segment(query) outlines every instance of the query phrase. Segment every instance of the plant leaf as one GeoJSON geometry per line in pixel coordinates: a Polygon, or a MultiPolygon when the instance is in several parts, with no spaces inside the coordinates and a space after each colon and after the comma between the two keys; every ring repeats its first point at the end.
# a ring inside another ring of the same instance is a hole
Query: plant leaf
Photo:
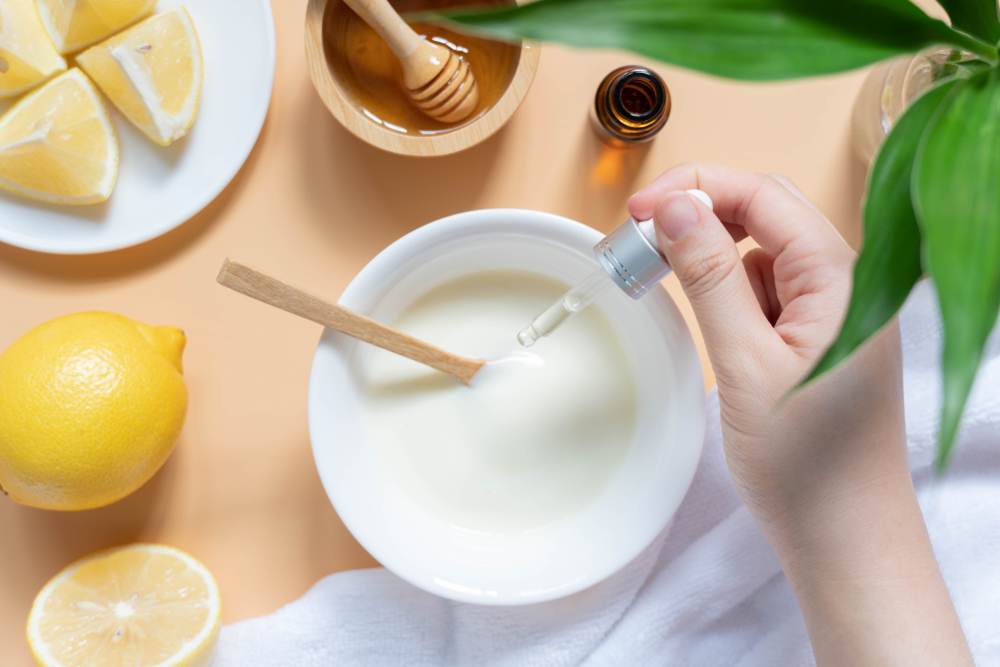
{"type": "Polygon", "coordinates": [[[572,46],[622,48],[665,62],[717,75],[745,80],[774,80],[841,72],[933,44],[947,43],[996,57],[996,50],[927,16],[908,0],[541,0],[518,7],[452,9],[444,13],[420,13],[407,18],[459,24],[455,27],[507,39],[526,38],[561,42],[572,46]]]}
{"type": "Polygon", "coordinates": [[[914,209],[924,235],[924,265],[935,279],[944,327],[944,346],[942,358],[943,402],[937,464],[939,471],[945,465],[959,426],[961,415],[982,355],[983,348],[1000,312],[1000,70],[994,68],[957,83],[928,127],[915,158],[913,181],[914,209]]]}
{"type": "Polygon", "coordinates": [[[998,17],[998,7],[997,0],[938,0],[951,20],[953,27],[983,40],[991,44],[995,44],[1000,41],[1000,17],[998,17]]]}
{"type": "Polygon", "coordinates": [[[931,69],[932,81],[936,82],[957,75],[970,75],[991,67],[989,63],[979,59],[973,59],[963,60],[964,54],[960,49],[953,49],[943,63],[939,63],[935,58],[926,58],[931,69]]]}
{"type": "Polygon", "coordinates": [[[920,253],[921,235],[911,201],[911,178],[916,150],[929,121],[958,80],[950,80],[929,90],[911,104],[883,143],[870,170],[866,198],[863,206],[864,237],[861,255],[855,265],[852,295],[845,320],[838,337],[802,384],[807,383],[835,367],[886,324],[895,315],[922,274],[920,253]]]}

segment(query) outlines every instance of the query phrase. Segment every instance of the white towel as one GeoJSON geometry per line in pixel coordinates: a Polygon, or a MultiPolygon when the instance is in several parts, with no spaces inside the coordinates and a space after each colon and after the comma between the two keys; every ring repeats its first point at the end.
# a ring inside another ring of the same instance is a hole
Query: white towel
{"type": "MultiPolygon", "coordinates": [[[[730,481],[722,450],[717,394],[709,394],[704,454],[690,490],[668,529],[635,561],[603,583],[562,600],[525,607],[488,607],[450,602],[417,589],[382,568],[341,573],[322,579],[305,596],[272,614],[223,628],[214,667],[351,667],[473,665],[477,667],[522,667],[686,665],[790,666],[815,664],[802,617],[774,552],[756,526],[730,481]]],[[[938,560],[979,666],[1000,665],[1000,335],[992,338],[966,413],[955,455],[944,480],[934,481],[931,471],[940,401],[939,355],[941,328],[932,286],[926,280],[915,289],[902,312],[906,419],[912,472],[938,560]]]]}

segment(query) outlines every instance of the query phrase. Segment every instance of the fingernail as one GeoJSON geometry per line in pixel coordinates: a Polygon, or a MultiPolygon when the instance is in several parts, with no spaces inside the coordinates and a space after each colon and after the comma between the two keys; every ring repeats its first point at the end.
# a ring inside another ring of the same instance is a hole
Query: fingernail
{"type": "Polygon", "coordinates": [[[666,235],[670,241],[677,242],[699,223],[699,215],[690,195],[682,191],[673,191],[665,195],[658,203],[655,210],[655,220],[659,227],[666,235]]]}

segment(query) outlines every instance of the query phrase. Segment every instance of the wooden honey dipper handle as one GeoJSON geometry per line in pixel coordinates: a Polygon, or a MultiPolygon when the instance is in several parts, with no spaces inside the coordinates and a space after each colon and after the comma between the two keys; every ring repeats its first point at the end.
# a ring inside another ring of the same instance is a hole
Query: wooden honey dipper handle
{"type": "Polygon", "coordinates": [[[426,365],[453,376],[467,385],[476,372],[485,364],[483,360],[468,358],[452,354],[383,324],[345,307],[227,257],[217,277],[217,282],[247,296],[323,325],[357,339],[426,365]]]}
{"type": "Polygon", "coordinates": [[[411,28],[405,22],[386,0],[342,0],[381,36],[398,58],[403,59],[408,57],[415,52],[424,40],[411,28]]]}
{"type": "Polygon", "coordinates": [[[441,71],[452,55],[450,50],[440,45],[425,40],[407,25],[387,0],[344,0],[344,2],[378,33],[400,60],[403,67],[404,84],[408,90],[415,90],[421,88],[431,82],[441,71]]]}
{"type": "Polygon", "coordinates": [[[444,123],[452,123],[466,119],[476,110],[479,99],[479,90],[469,64],[450,49],[423,38],[405,23],[387,0],[345,0],[343,1],[376,31],[400,60],[403,71],[403,83],[412,101],[423,113],[444,123]]]}

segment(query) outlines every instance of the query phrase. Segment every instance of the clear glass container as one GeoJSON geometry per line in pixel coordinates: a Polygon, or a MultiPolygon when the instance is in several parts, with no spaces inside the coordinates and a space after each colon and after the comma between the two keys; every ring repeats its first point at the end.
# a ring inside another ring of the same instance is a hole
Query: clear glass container
{"type": "Polygon", "coordinates": [[[884,61],[871,70],[864,82],[855,102],[853,112],[853,123],[856,149],[866,164],[870,162],[881,142],[912,101],[933,84],[948,77],[968,73],[966,63],[976,59],[973,54],[941,46],[926,49],[915,54],[909,54],[884,61]]]}

